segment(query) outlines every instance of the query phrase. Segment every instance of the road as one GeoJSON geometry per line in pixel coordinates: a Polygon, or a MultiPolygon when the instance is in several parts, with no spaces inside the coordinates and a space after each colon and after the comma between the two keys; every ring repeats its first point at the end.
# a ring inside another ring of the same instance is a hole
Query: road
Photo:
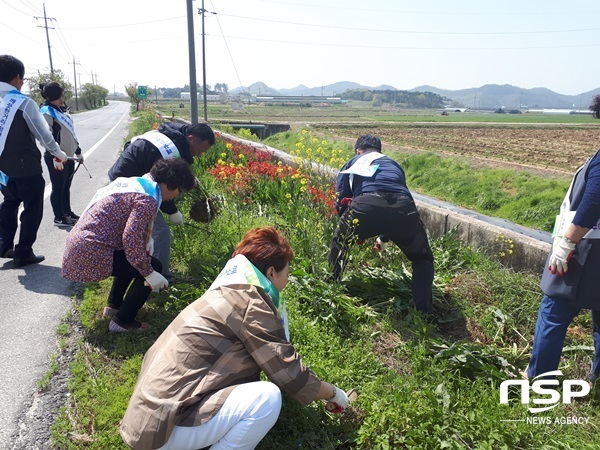
{"type": "MultiPolygon", "coordinates": [[[[47,181],[43,219],[34,248],[34,253],[43,255],[47,258],[41,264],[15,269],[11,260],[0,258],[0,405],[0,449],[25,448],[14,443],[18,434],[24,434],[23,418],[32,408],[39,382],[50,368],[50,356],[58,351],[56,328],[72,308],[72,300],[77,284],[61,278],[61,265],[64,246],[68,230],[54,226],[52,210],[49,200],[50,189],[49,180],[45,169],[44,177],[47,181]]],[[[130,104],[125,102],[110,102],[109,105],[98,110],[83,112],[73,116],[75,127],[85,160],[85,165],[92,175],[92,179],[82,166],[74,176],[71,191],[72,210],[76,213],[81,213],[97,189],[108,183],[107,171],[117,157],[128,129],[130,104]]]]}

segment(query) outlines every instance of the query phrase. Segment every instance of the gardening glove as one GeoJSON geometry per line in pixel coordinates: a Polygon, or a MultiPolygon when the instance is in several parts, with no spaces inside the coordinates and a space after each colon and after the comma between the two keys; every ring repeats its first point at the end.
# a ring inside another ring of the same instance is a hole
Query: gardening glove
{"type": "Polygon", "coordinates": [[[64,170],[64,165],[62,161],[58,158],[56,157],[54,158],[53,159],[53,165],[55,170],[60,171],[64,170]]]}
{"type": "Polygon", "coordinates": [[[177,212],[169,215],[169,219],[171,223],[178,225],[182,225],[184,224],[182,212],[178,211],[177,212]]]}
{"type": "Polygon", "coordinates": [[[152,255],[154,251],[154,240],[151,236],[147,243],[146,247],[146,251],[148,255],[152,255]]]}
{"type": "Polygon", "coordinates": [[[343,206],[347,206],[352,202],[352,198],[348,197],[344,197],[340,202],[341,205],[343,206]]]}
{"type": "Polygon", "coordinates": [[[152,290],[152,292],[159,292],[163,289],[168,288],[169,284],[167,279],[157,271],[153,271],[149,276],[145,277],[145,285],[149,286],[152,290]]]}
{"type": "Polygon", "coordinates": [[[385,242],[381,241],[380,237],[378,237],[374,246],[373,249],[377,251],[381,251],[382,252],[386,250],[388,243],[389,242],[385,242]]]}
{"type": "Polygon", "coordinates": [[[334,385],[332,385],[334,389],[334,394],[331,398],[327,400],[325,407],[329,412],[336,413],[342,413],[349,403],[349,399],[345,392],[338,388],[334,385]]]}
{"type": "Polygon", "coordinates": [[[568,272],[568,264],[577,245],[563,236],[559,242],[554,247],[550,257],[548,269],[550,270],[552,274],[558,274],[560,276],[568,272]]]}
{"type": "Polygon", "coordinates": [[[64,163],[68,160],[68,156],[61,150],[57,153],[59,154],[54,155],[55,159],[57,159],[61,162],[64,163]]]}

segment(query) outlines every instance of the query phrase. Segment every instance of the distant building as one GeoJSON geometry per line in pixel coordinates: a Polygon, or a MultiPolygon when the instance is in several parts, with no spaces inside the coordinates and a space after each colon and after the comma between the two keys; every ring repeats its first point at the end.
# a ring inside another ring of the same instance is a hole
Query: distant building
{"type": "Polygon", "coordinates": [[[259,102],[270,103],[330,103],[342,103],[341,97],[315,96],[293,96],[289,95],[285,96],[280,96],[274,95],[272,96],[259,96],[253,97],[253,101],[259,102]]]}
{"type": "MultiPolygon", "coordinates": [[[[206,99],[208,101],[217,101],[221,100],[221,95],[219,94],[207,94],[206,99]]],[[[189,92],[181,92],[180,95],[180,99],[185,100],[191,100],[191,93],[189,92]]],[[[199,93],[197,93],[197,99],[199,100],[203,100],[203,95],[199,93]]]]}

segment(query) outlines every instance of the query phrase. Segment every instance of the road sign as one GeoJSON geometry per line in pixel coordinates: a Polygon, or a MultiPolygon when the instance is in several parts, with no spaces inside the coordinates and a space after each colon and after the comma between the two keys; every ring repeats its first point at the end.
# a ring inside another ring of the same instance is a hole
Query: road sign
{"type": "Polygon", "coordinates": [[[138,98],[141,100],[145,100],[147,97],[147,87],[145,86],[138,86],[138,98]]]}

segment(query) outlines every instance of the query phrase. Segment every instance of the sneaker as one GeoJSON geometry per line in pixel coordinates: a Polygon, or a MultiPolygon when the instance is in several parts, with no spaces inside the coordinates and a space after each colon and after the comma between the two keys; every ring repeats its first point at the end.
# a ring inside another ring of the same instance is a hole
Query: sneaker
{"type": "Polygon", "coordinates": [[[65,216],[72,219],[76,221],[81,217],[77,215],[71,211],[71,212],[66,213],[65,216]]]}
{"type": "Polygon", "coordinates": [[[71,218],[66,216],[63,216],[63,218],[54,218],[54,224],[57,226],[61,227],[61,226],[65,227],[69,227],[74,225],[77,221],[77,220],[71,218]]]}

